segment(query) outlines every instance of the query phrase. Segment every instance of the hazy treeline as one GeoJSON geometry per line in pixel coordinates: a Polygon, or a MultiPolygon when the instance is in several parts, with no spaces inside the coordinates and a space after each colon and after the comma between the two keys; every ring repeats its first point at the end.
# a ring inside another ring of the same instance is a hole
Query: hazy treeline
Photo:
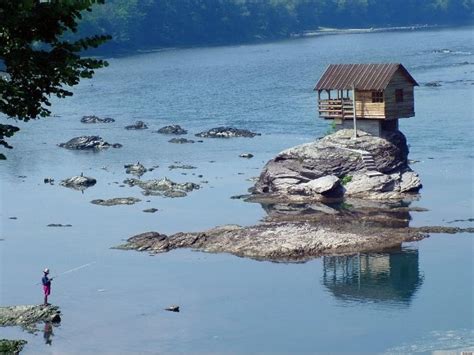
{"type": "Polygon", "coordinates": [[[96,6],[93,12],[86,14],[81,29],[81,34],[104,33],[110,34],[115,38],[107,47],[138,48],[164,46],[231,43],[287,37],[292,34],[321,27],[349,28],[360,27],[402,26],[420,24],[436,25],[472,23],[474,8],[474,0],[108,0],[105,5],[96,6]]]}

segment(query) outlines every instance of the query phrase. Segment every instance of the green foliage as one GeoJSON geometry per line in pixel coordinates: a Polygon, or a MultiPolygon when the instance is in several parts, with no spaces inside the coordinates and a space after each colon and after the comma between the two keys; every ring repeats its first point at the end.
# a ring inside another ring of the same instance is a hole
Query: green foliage
{"type": "MultiPolygon", "coordinates": [[[[68,32],[76,32],[82,10],[90,11],[93,4],[105,2],[102,0],[52,0],[48,1],[26,0],[7,1],[0,0],[0,112],[10,117],[25,121],[50,115],[50,96],[62,98],[73,95],[66,87],[74,86],[83,78],[92,78],[94,70],[107,65],[106,61],[90,58],[84,58],[80,56],[81,51],[98,46],[111,37],[105,35],[85,37],[70,41],[64,39],[63,35],[68,32]]],[[[12,136],[19,128],[9,125],[0,125],[0,144],[7,148],[11,148],[3,138],[12,136]]]]}
{"type": "Polygon", "coordinates": [[[474,6],[473,0],[288,0],[108,0],[107,3],[86,16],[80,31],[84,33],[110,33],[114,36],[113,46],[126,49],[182,45],[234,43],[264,39],[286,38],[292,34],[324,27],[343,28],[389,26],[404,26],[418,24],[449,24],[472,23],[474,6]]]}
{"type": "Polygon", "coordinates": [[[336,131],[337,125],[335,121],[333,119],[332,121],[329,125],[328,130],[327,130],[325,135],[329,135],[335,133],[336,131]]]}
{"type": "Polygon", "coordinates": [[[353,177],[350,175],[344,175],[341,179],[340,177],[341,183],[344,187],[347,183],[351,182],[353,177]]]}
{"type": "Polygon", "coordinates": [[[27,341],[23,340],[16,340],[0,339],[0,354],[19,354],[22,350],[27,341]]]}

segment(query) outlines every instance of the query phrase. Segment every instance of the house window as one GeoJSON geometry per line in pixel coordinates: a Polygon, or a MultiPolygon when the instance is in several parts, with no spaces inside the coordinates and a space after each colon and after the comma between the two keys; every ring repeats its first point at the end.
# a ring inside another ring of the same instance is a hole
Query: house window
{"type": "Polygon", "coordinates": [[[399,103],[404,101],[403,90],[404,89],[396,89],[395,92],[395,100],[398,104],[399,103]]]}
{"type": "Polygon", "coordinates": [[[375,103],[382,103],[384,102],[383,95],[383,91],[372,91],[372,102],[375,103]]]}

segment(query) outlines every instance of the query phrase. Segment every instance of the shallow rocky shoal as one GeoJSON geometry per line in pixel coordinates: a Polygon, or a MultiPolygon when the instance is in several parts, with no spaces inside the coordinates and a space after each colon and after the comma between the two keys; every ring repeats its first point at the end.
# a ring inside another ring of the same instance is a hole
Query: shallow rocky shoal
{"type": "Polygon", "coordinates": [[[59,307],[51,305],[46,306],[42,305],[20,305],[16,306],[0,307],[0,326],[20,326],[25,329],[32,331],[36,330],[36,324],[40,322],[61,322],[59,307]]]}

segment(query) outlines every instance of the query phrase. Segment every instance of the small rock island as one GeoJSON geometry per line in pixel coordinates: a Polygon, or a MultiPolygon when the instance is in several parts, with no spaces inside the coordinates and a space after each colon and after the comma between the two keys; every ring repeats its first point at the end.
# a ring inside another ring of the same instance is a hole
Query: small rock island
{"type": "MultiPolygon", "coordinates": [[[[409,200],[416,196],[422,185],[419,177],[408,165],[408,146],[405,136],[398,128],[398,119],[414,116],[414,103],[413,88],[418,85],[402,64],[345,64],[329,66],[315,88],[318,93],[318,110],[321,117],[329,122],[333,131],[320,139],[285,150],[266,163],[247,201],[260,202],[268,215],[260,224],[252,226],[227,225],[200,232],[179,233],[168,235],[156,232],[146,232],[130,238],[117,248],[144,251],[154,254],[180,248],[189,248],[212,253],[223,252],[254,259],[278,262],[299,262],[323,255],[334,255],[381,250],[400,246],[403,242],[420,240],[437,228],[409,228],[410,213],[409,200]],[[334,208],[336,204],[346,205],[342,208],[334,208]]],[[[217,129],[200,135],[220,137],[217,129]]]]}

